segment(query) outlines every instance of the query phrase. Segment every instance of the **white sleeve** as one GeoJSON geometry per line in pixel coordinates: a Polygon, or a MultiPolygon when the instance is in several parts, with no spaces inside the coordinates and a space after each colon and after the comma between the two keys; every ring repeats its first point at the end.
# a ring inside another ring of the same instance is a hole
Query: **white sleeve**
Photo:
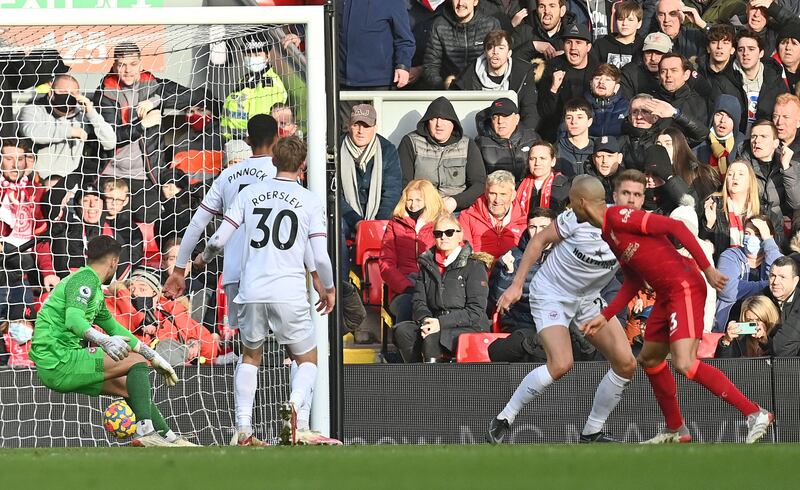
{"type": "Polygon", "coordinates": [[[314,260],[314,253],[309,240],[309,243],[305,250],[304,257],[304,265],[308,272],[316,272],[316,264],[314,260]]]}
{"type": "Polygon", "coordinates": [[[561,239],[565,239],[573,234],[575,230],[579,225],[579,224],[573,210],[568,210],[561,213],[556,219],[555,224],[557,233],[561,239]]]}
{"type": "Polygon", "coordinates": [[[325,288],[330,288],[334,286],[334,280],[331,262],[327,249],[327,221],[324,209],[320,201],[311,212],[309,230],[309,247],[313,252],[314,262],[316,266],[316,270],[325,288]]]}
{"type": "Polygon", "coordinates": [[[221,252],[225,244],[244,221],[244,215],[242,207],[242,199],[238,197],[227,211],[220,226],[214,235],[209,241],[203,253],[203,261],[210,262],[215,256],[221,252]]]}
{"type": "Polygon", "coordinates": [[[195,212],[185,232],[181,243],[176,261],[179,267],[182,267],[190,261],[192,252],[203,234],[206,227],[214,216],[218,216],[222,214],[222,203],[219,180],[219,178],[213,182],[211,187],[196,211],[195,212]]]}

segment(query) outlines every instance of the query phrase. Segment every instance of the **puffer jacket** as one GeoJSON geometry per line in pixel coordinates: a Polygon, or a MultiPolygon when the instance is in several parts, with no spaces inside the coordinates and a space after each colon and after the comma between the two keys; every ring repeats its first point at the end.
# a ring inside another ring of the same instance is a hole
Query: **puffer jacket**
{"type": "Polygon", "coordinates": [[[558,140],[556,145],[557,159],[557,163],[555,169],[570,177],[583,174],[585,163],[590,160],[594,150],[594,141],[591,137],[587,146],[583,148],[578,148],[570,141],[568,137],[564,136],[558,140]]]}
{"type": "MultiPolygon", "coordinates": [[[[537,261],[528,272],[519,301],[512,305],[508,312],[500,316],[500,323],[503,330],[509,332],[520,329],[529,329],[535,324],[531,312],[529,302],[529,287],[531,281],[540,268],[550,250],[545,250],[537,261]]],[[[513,258],[513,271],[509,272],[505,263],[500,260],[496,261],[489,276],[489,309],[493,312],[499,298],[510,286],[518,269],[525,250],[530,240],[529,233],[524,233],[517,246],[509,251],[513,258]]]]}
{"type": "Polygon", "coordinates": [[[480,150],[485,166],[487,175],[497,170],[507,170],[513,174],[517,185],[521,182],[528,173],[528,153],[533,143],[540,139],[538,134],[534,130],[518,126],[508,139],[500,138],[490,126],[488,135],[476,137],[476,142],[480,150]]]}
{"type": "Polygon", "coordinates": [[[514,45],[512,49],[514,57],[523,61],[528,62],[535,58],[539,58],[544,59],[544,55],[536,51],[533,45],[533,41],[542,41],[550,43],[556,51],[562,50],[564,45],[564,40],[561,38],[566,26],[576,23],[576,14],[568,10],[561,22],[561,27],[556,33],[551,36],[541,24],[536,11],[536,2],[528,0],[528,16],[514,29],[513,34],[514,45]]]}
{"type": "Polygon", "coordinates": [[[501,256],[516,245],[527,228],[527,215],[516,201],[512,201],[510,212],[511,214],[509,223],[501,227],[495,225],[489,212],[486,196],[481,196],[472,206],[460,213],[459,220],[463,233],[464,240],[469,242],[475,252],[486,252],[497,258],[501,256]]]}
{"type": "Polygon", "coordinates": [[[582,98],[592,78],[592,74],[598,63],[590,57],[586,66],[581,69],[574,68],[567,60],[565,55],[561,55],[549,60],[546,64],[544,73],[538,85],[539,93],[538,107],[541,120],[540,131],[545,139],[554,141],[557,130],[563,118],[565,104],[575,98],[582,98]],[[565,76],[556,94],[551,91],[554,71],[565,71],[565,76]]]}
{"type": "Polygon", "coordinates": [[[429,249],[419,257],[420,277],[416,284],[413,298],[412,315],[413,320],[419,322],[428,317],[437,318],[441,327],[440,344],[453,353],[457,344],[458,336],[463,333],[489,331],[490,322],[486,313],[488,293],[488,276],[486,266],[480,261],[471,257],[472,251],[470,244],[465,242],[456,259],[445,268],[444,274],[440,273],[438,266],[435,262],[435,248],[429,249]]]}
{"type": "Polygon", "coordinates": [[[610,136],[619,137],[622,133],[622,125],[628,115],[630,107],[630,102],[623,92],[619,91],[610,97],[596,97],[587,90],[585,97],[592,107],[593,111],[593,121],[589,131],[591,137],[610,136]]]}
{"type": "Polygon", "coordinates": [[[432,24],[424,58],[424,77],[426,82],[431,88],[440,90],[444,88],[444,82],[446,78],[458,75],[483,53],[483,41],[486,35],[491,31],[499,29],[500,24],[497,18],[485,15],[477,10],[471,20],[465,24],[460,24],[449,4],[443,11],[441,16],[437,17],[432,24]]]}
{"type": "MultiPolygon", "coordinates": [[[[745,142],[739,157],[749,162],[755,173],[759,186],[759,198],[762,204],[762,208],[767,207],[773,213],[784,216],[793,216],[794,210],[800,208],[800,162],[792,160],[788,169],[784,170],[781,164],[779,155],[775,152],[772,161],[767,163],[761,162],[753,156],[748,140],[745,142]]],[[[783,227],[776,227],[780,231],[783,227]]]]}
{"type": "Polygon", "coordinates": [[[405,187],[411,180],[425,178],[431,181],[442,195],[452,197],[457,202],[457,211],[467,208],[483,193],[486,179],[486,172],[480,152],[475,142],[464,136],[461,124],[450,101],[444,97],[439,97],[430,104],[425,114],[419,122],[415,131],[404,136],[398,149],[402,173],[402,186],[405,187]],[[445,143],[438,143],[430,135],[427,124],[428,120],[439,117],[452,121],[454,126],[451,136],[445,143]],[[415,145],[422,145],[428,149],[430,154],[439,153],[436,157],[430,156],[426,159],[419,155],[415,145]],[[459,153],[461,147],[465,148],[463,159],[449,158],[444,161],[442,157],[448,152],[459,153]],[[435,169],[430,167],[432,158],[439,159],[435,169]]]}
{"type": "Polygon", "coordinates": [[[434,222],[424,223],[418,231],[416,227],[418,223],[408,216],[391,218],[387,226],[382,240],[379,264],[381,277],[388,286],[391,292],[397,294],[403,293],[415,285],[409,277],[411,275],[419,277],[419,266],[417,260],[420,254],[432,247],[435,243],[432,233],[434,222]]]}

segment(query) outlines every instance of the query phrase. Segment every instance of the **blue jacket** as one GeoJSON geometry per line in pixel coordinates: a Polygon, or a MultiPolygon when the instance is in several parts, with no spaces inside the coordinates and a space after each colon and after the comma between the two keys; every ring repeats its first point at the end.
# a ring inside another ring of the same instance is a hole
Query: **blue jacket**
{"type": "Polygon", "coordinates": [[[725,332],[731,311],[734,305],[745,298],[758,294],[768,286],[768,278],[769,270],[773,262],[782,255],[774,239],[771,238],[762,242],[762,246],[764,253],[764,259],[759,269],[759,280],[755,281],[748,280],[751,270],[746,256],[742,248],[727,248],[720,256],[718,260],[718,268],[720,272],[729,278],[725,288],[717,294],[716,314],[713,332],[725,332]]]}
{"type": "Polygon", "coordinates": [[[622,125],[628,115],[630,106],[630,102],[621,89],[615,94],[608,98],[597,98],[587,91],[585,97],[593,109],[593,121],[589,131],[591,137],[610,136],[618,137],[622,135],[622,125]]]}
{"type": "MultiPolygon", "coordinates": [[[[533,265],[527,275],[520,300],[512,306],[508,312],[499,319],[503,331],[512,332],[516,330],[533,328],[534,323],[529,304],[529,289],[530,283],[536,273],[540,268],[549,250],[546,250],[542,257],[533,265]]],[[[514,273],[509,273],[503,261],[496,261],[489,277],[489,310],[494,311],[499,298],[511,284],[519,266],[525,249],[529,241],[529,235],[526,231],[522,236],[517,247],[510,249],[514,259],[514,273]]]]}
{"type": "Polygon", "coordinates": [[[395,68],[401,64],[407,69],[411,68],[416,45],[410,25],[405,3],[394,0],[338,0],[339,26],[339,81],[342,85],[362,87],[392,86],[395,68]]]}
{"type": "MultiPolygon", "coordinates": [[[[396,148],[392,143],[381,136],[377,135],[381,147],[383,167],[381,197],[377,214],[374,219],[379,220],[386,220],[391,219],[393,209],[399,201],[402,188],[402,182],[399,157],[396,148]]],[[[358,183],[358,193],[362,209],[366,210],[369,193],[369,189],[374,163],[374,158],[367,163],[365,173],[356,168],[358,183]]],[[[351,232],[355,231],[357,223],[363,219],[341,196],[340,203],[342,220],[351,232]]],[[[342,143],[342,151],[347,151],[342,143]]]]}

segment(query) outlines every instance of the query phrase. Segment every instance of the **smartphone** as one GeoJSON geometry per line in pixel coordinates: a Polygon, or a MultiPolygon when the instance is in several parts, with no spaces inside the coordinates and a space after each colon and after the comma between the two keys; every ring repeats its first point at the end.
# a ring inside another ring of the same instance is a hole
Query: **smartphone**
{"type": "Polygon", "coordinates": [[[739,335],[752,335],[756,333],[758,329],[756,322],[736,322],[739,330],[739,335]]]}

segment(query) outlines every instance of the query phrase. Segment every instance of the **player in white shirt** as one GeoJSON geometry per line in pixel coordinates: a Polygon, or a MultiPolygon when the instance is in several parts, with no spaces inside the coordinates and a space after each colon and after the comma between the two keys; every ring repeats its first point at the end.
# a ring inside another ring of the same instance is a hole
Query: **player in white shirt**
{"type": "MultiPolygon", "coordinates": [[[[573,210],[563,212],[548,228],[534,236],[527,246],[513,282],[498,300],[497,306],[501,313],[520,299],[523,285],[530,269],[548,245],[553,244],[552,251],[531,282],[529,292],[531,311],[541,341],[547,355],[547,363],[531,371],[522,381],[503,410],[489,423],[488,442],[500,443],[521,409],[556,380],[568,373],[573,365],[572,346],[569,331],[570,321],[580,325],[599,314],[604,304],[599,291],[610,282],[618,268],[616,257],[601,236],[601,230],[587,223],[578,223],[573,210]]],[[[613,442],[602,430],[605,422],[618,403],[636,368],[636,363],[624,330],[617,319],[613,318],[606,328],[587,338],[610,362],[611,368],[598,386],[591,411],[580,437],[580,442],[613,442]]],[[[573,209],[580,209],[584,206],[586,181],[585,176],[579,176],[574,179],[570,192],[570,202],[573,209]]],[[[615,192],[615,200],[623,198],[615,192]]]]}
{"type": "Polygon", "coordinates": [[[223,222],[204,250],[194,261],[195,267],[202,267],[224,248],[240,227],[244,243],[240,263],[247,265],[242,270],[238,294],[233,300],[241,309],[240,338],[244,348],[243,359],[235,375],[237,434],[239,441],[252,439],[252,411],[257,385],[257,374],[263,355],[263,343],[271,330],[279,344],[284,345],[298,367],[291,379],[290,399],[282,409],[285,425],[280,437],[284,444],[307,443],[342,444],[306,430],[297,431],[297,408],[309,406],[317,373],[317,350],[307,293],[305,261],[310,251],[324,290],[316,309],[325,315],[332,310],[335,302],[334,278],[330,259],[327,253],[327,223],[323,204],[319,197],[297,183],[297,179],[303,168],[306,156],[306,146],[298,137],[281,138],[275,145],[273,162],[278,171],[276,177],[268,181],[250,185],[238,194],[226,212],[223,222]]]}

